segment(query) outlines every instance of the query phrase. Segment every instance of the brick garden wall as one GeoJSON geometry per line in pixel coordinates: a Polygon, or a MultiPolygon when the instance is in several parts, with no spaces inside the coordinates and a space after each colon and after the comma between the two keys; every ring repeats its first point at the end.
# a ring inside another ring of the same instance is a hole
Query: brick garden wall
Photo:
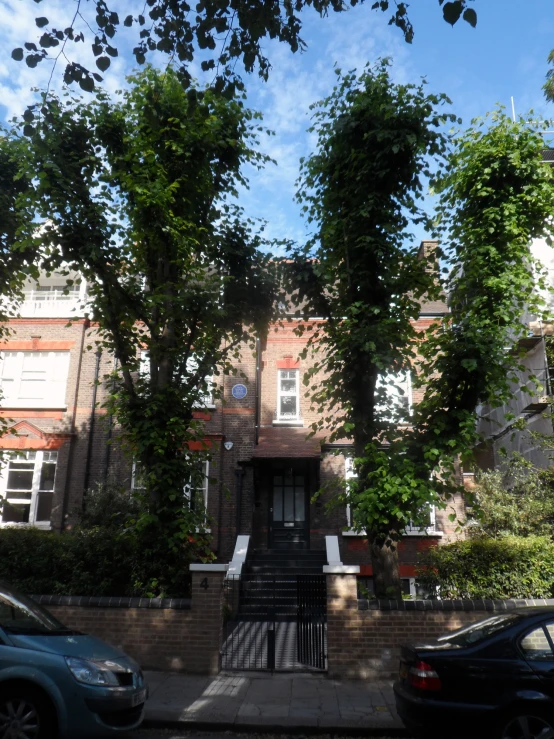
{"type": "Polygon", "coordinates": [[[220,667],[220,644],[222,620],[221,616],[223,572],[195,572],[192,576],[192,599],[90,598],[50,596],[33,596],[65,625],[73,629],[95,636],[133,657],[144,669],[167,670],[203,674],[218,674],[220,667]],[[207,590],[200,585],[207,580],[207,590]]]}
{"type": "Polygon", "coordinates": [[[357,601],[356,575],[327,575],[328,604],[328,672],[330,677],[345,678],[379,679],[394,678],[398,673],[400,650],[402,644],[430,639],[485,618],[496,612],[509,610],[518,606],[549,604],[554,606],[554,601],[393,601],[357,601]]]}

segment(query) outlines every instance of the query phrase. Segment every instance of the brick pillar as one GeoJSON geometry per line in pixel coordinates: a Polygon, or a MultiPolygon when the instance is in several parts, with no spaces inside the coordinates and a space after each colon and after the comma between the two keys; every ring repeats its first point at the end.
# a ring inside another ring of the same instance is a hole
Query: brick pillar
{"type": "Polygon", "coordinates": [[[214,675],[220,671],[220,654],[222,623],[223,582],[226,573],[222,571],[207,570],[192,571],[192,600],[191,605],[192,617],[190,637],[190,649],[187,649],[186,672],[214,675]]]}
{"type": "Polygon", "coordinates": [[[327,637],[328,673],[329,677],[339,677],[352,676],[352,664],[355,660],[355,654],[358,647],[357,643],[360,636],[358,632],[358,611],[356,574],[327,574],[327,637]]]}

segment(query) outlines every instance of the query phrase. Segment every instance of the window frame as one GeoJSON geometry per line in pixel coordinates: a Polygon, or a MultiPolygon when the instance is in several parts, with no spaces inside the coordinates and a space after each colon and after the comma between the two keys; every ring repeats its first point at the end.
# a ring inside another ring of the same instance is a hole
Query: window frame
{"type": "Polygon", "coordinates": [[[0,512],[0,527],[22,527],[51,528],[51,511],[49,520],[37,521],[40,494],[51,494],[53,499],[56,490],[59,456],[57,451],[40,449],[36,450],[29,450],[4,453],[2,466],[0,470],[0,498],[4,504],[8,501],[8,483],[10,468],[10,463],[14,460],[25,461],[29,454],[34,454],[31,487],[29,491],[31,494],[31,498],[18,498],[14,495],[9,495],[9,503],[13,505],[29,505],[29,518],[28,522],[8,521],[3,521],[4,505],[0,512]],[[43,466],[46,462],[51,462],[54,454],[54,476],[51,490],[41,490],[40,485],[43,466]]]}
{"type": "MultiPolygon", "coordinates": [[[[207,387],[193,407],[196,409],[215,409],[214,389],[215,385],[212,372],[212,374],[205,376],[204,381],[207,387]]],[[[149,352],[145,349],[140,350],[139,365],[139,373],[148,377],[150,373],[149,356],[149,352]]],[[[193,354],[187,360],[186,366],[188,374],[195,370],[198,364],[193,354]]]]}
{"type": "Polygon", "coordinates": [[[300,373],[298,368],[279,368],[277,371],[277,398],[276,419],[278,423],[283,423],[290,422],[292,423],[301,421],[300,404],[300,373]],[[294,416],[290,415],[283,416],[281,409],[281,401],[283,397],[295,397],[296,401],[296,413],[294,416]],[[281,381],[285,379],[293,379],[289,377],[282,377],[282,373],[294,373],[295,386],[295,390],[294,394],[290,393],[282,393],[281,381]]]}
{"type": "MultiPolygon", "coordinates": [[[[430,504],[430,525],[427,527],[416,527],[411,523],[404,529],[403,536],[424,536],[443,537],[443,532],[436,529],[436,507],[430,504]]],[[[365,530],[358,530],[352,527],[352,512],[350,504],[347,502],[346,510],[347,529],[342,531],[342,536],[366,536],[365,530]]],[[[353,469],[353,457],[344,455],[344,477],[345,481],[357,478],[357,475],[353,469]]]]}
{"type": "Polygon", "coordinates": [[[70,351],[30,351],[16,350],[12,351],[8,349],[0,351],[0,390],[2,394],[0,401],[0,408],[67,408],[67,386],[71,356],[70,351]],[[22,385],[25,381],[23,377],[25,372],[38,372],[38,370],[24,369],[27,355],[40,360],[44,367],[44,388],[40,397],[22,397],[22,385]],[[11,376],[5,375],[8,357],[14,359],[13,368],[11,376]],[[6,390],[13,381],[12,393],[7,395],[6,390]]]}
{"type": "MultiPolygon", "coordinates": [[[[388,372],[378,376],[377,383],[377,389],[381,388],[386,390],[391,388],[389,384],[391,382],[396,386],[406,390],[402,396],[396,389],[392,393],[387,392],[386,405],[376,404],[375,409],[378,413],[390,410],[396,411],[400,411],[408,416],[412,415],[413,405],[413,394],[411,376],[409,369],[401,372],[388,372]]],[[[406,424],[406,420],[398,422],[401,424],[406,424]]]]}
{"type": "MultiPolygon", "coordinates": [[[[202,459],[198,462],[204,466],[204,485],[202,486],[203,494],[202,496],[204,508],[207,514],[208,507],[209,485],[209,472],[210,462],[206,459],[202,459]]],[[[145,487],[140,487],[136,485],[136,481],[141,479],[137,473],[138,464],[136,459],[133,458],[131,474],[131,493],[138,491],[144,491],[145,487]]],[[[192,489],[189,481],[183,486],[183,500],[187,500],[190,506],[191,497],[190,493],[192,489]]],[[[207,528],[203,528],[203,531],[209,533],[211,529],[207,528]]]]}

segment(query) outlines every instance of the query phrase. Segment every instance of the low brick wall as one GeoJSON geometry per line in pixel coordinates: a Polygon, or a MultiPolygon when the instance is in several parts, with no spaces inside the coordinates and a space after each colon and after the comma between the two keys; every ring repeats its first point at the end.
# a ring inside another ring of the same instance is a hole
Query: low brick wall
{"type": "Polygon", "coordinates": [[[133,657],[145,669],[168,670],[205,674],[218,674],[220,667],[220,645],[223,573],[196,573],[192,574],[192,599],[89,598],[54,596],[33,596],[67,627],[95,636],[133,657]]]}
{"type": "Polygon", "coordinates": [[[383,679],[394,677],[398,674],[400,648],[402,644],[430,639],[485,618],[493,613],[507,611],[517,607],[537,605],[554,605],[554,600],[470,601],[357,601],[356,576],[348,575],[327,575],[328,599],[328,671],[330,677],[383,679]]]}

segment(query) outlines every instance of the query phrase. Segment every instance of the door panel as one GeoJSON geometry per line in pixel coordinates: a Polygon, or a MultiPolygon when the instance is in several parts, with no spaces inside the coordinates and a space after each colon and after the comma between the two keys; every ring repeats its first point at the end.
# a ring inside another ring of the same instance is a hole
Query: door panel
{"type": "Polygon", "coordinates": [[[285,462],[281,465],[274,464],[271,476],[271,498],[269,516],[269,548],[298,549],[309,548],[308,506],[309,486],[308,468],[305,462],[285,462]]]}

